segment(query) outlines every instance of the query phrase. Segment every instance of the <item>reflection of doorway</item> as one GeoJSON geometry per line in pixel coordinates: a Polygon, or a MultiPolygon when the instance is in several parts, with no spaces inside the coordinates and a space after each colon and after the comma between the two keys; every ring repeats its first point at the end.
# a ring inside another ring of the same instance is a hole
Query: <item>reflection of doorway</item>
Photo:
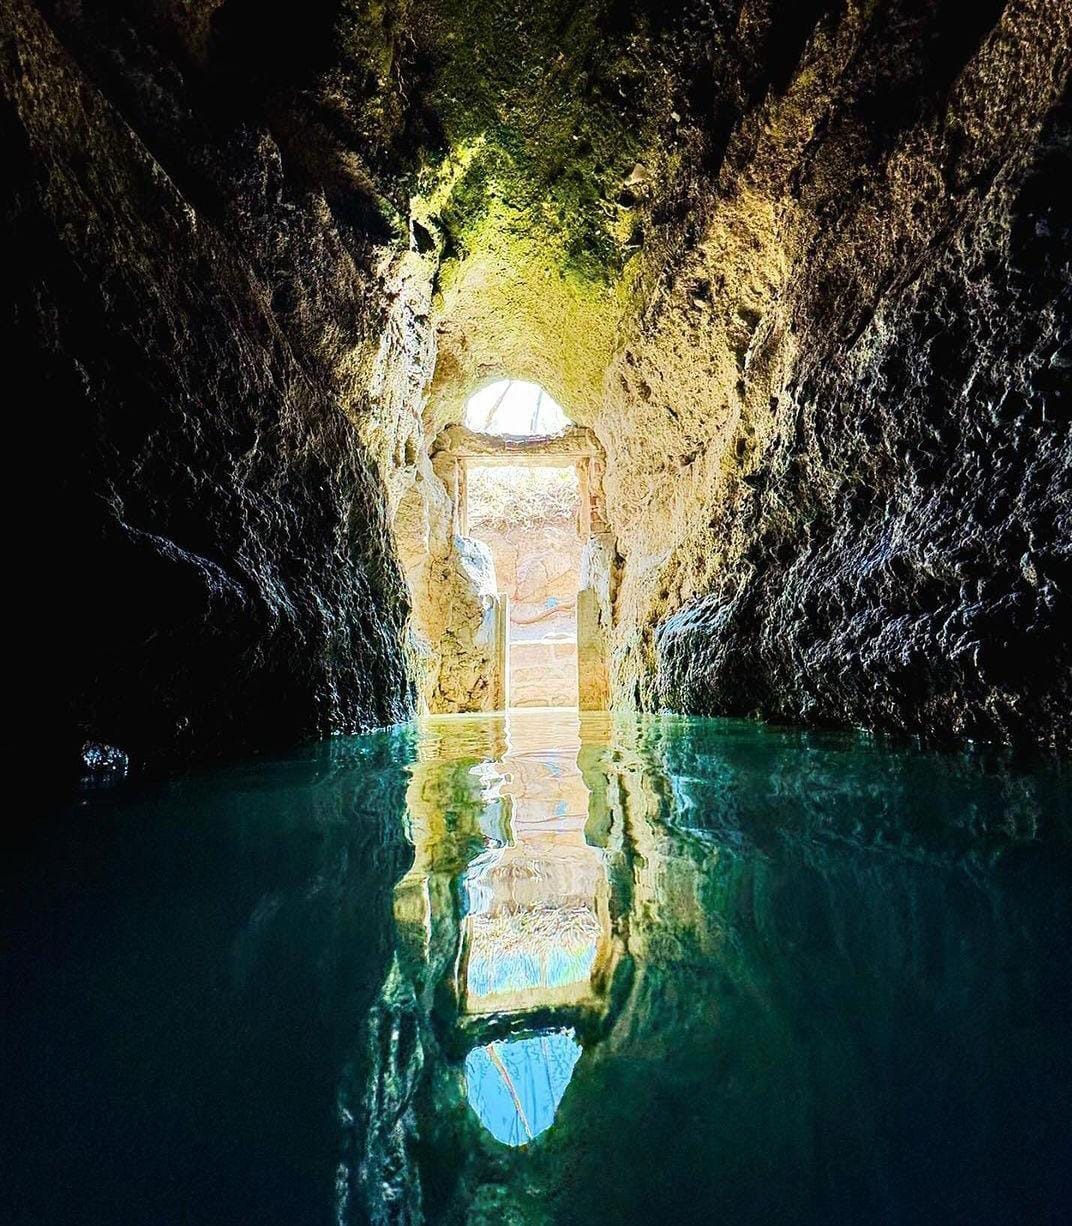
{"type": "Polygon", "coordinates": [[[577,665],[577,602],[584,537],[580,520],[580,492],[575,464],[535,463],[487,466],[471,462],[467,467],[467,534],[487,545],[493,557],[498,592],[508,598],[508,706],[532,706],[575,707],[578,702],[577,665]]]}

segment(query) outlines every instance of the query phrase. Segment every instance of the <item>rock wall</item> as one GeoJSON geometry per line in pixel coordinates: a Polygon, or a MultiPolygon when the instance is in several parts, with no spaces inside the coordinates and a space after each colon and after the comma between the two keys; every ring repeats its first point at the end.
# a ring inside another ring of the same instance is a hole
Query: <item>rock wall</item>
{"type": "Polygon", "coordinates": [[[111,11],[6,0],[2,4],[5,280],[9,293],[9,386],[19,386],[33,427],[23,462],[49,473],[40,496],[58,516],[42,539],[31,603],[38,628],[45,712],[37,728],[52,760],[70,768],[87,738],[115,746],[136,759],[227,752],[397,721],[412,708],[403,656],[406,595],[392,546],[383,484],[360,430],[376,409],[368,394],[375,362],[384,386],[402,386],[413,359],[401,334],[390,340],[382,249],[355,192],[344,210],[311,174],[313,150],[301,167],[284,138],[286,114],[269,119],[265,98],[217,28],[207,50],[212,7],[112,6],[111,11]]]}
{"type": "Polygon", "coordinates": [[[819,24],[784,94],[772,94],[734,129],[715,184],[695,187],[703,224],[691,226],[611,375],[610,399],[598,428],[609,452],[608,498],[626,561],[617,612],[617,692],[686,711],[750,713],[798,722],[842,723],[942,737],[1016,738],[1066,747],[1072,744],[1072,654],[1069,640],[1072,461],[1069,415],[1072,213],[1059,186],[1071,168],[1067,103],[1072,15],[1068,6],[1011,3],[962,28],[959,16],[900,8],[867,19],[857,10],[819,24]],[[653,659],[646,628],[657,625],[653,659]]]}
{"type": "Polygon", "coordinates": [[[1072,746],[1068,393],[1072,222],[1067,201],[1072,10],[1068,0],[987,0],[968,9],[927,0],[782,3],[778,0],[563,0],[413,1],[370,7],[316,0],[297,19],[245,0],[90,3],[2,0],[6,234],[15,381],[34,410],[27,455],[47,457],[49,496],[62,522],[35,551],[47,562],[33,589],[47,714],[40,726],[67,762],[88,738],[143,756],[229,751],[390,721],[412,710],[413,689],[441,695],[448,626],[408,620],[407,594],[451,588],[476,634],[487,610],[453,543],[451,495],[429,461],[434,440],[476,386],[502,375],[538,381],[603,444],[608,528],[590,615],[610,647],[613,702],[915,732],[1072,746]]]}

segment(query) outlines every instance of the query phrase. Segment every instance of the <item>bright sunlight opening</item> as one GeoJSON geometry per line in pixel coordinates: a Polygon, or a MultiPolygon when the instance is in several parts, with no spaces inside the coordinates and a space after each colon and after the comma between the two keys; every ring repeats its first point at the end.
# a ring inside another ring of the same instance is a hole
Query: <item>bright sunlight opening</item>
{"type": "Polygon", "coordinates": [[[568,428],[570,422],[560,406],[537,384],[520,380],[500,380],[473,394],[467,402],[464,417],[464,425],[475,432],[511,437],[539,437],[559,434],[568,428]]]}

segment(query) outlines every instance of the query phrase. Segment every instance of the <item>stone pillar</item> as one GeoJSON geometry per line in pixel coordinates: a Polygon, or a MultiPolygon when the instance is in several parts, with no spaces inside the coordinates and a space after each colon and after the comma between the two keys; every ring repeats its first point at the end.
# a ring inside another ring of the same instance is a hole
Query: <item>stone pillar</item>
{"type": "Polygon", "coordinates": [[[498,593],[496,599],[495,650],[494,657],[495,675],[492,680],[493,700],[493,710],[507,710],[510,701],[509,686],[509,628],[510,620],[509,597],[506,593],[498,593]]]}
{"type": "Polygon", "coordinates": [[[453,536],[464,536],[460,512],[461,481],[461,461],[448,452],[444,451],[433,456],[432,464],[434,472],[444,486],[450,505],[450,531],[453,536]]]}
{"type": "Polygon", "coordinates": [[[456,462],[457,475],[456,488],[456,507],[458,527],[458,534],[462,536],[468,536],[468,464],[464,458],[456,462]]]}
{"type": "Polygon", "coordinates": [[[604,462],[597,457],[591,457],[588,462],[588,479],[590,518],[590,525],[589,534],[594,535],[600,535],[606,533],[609,527],[605,513],[605,501],[603,487],[604,462]]]}
{"type": "Polygon", "coordinates": [[[592,508],[591,501],[590,460],[586,457],[577,461],[575,466],[578,482],[579,507],[578,524],[579,534],[583,540],[587,540],[592,530],[592,508]]]}
{"type": "Polygon", "coordinates": [[[578,689],[578,705],[580,710],[606,710],[609,706],[609,679],[606,654],[607,650],[606,639],[601,622],[599,593],[593,588],[584,588],[578,594],[576,610],[578,689]]]}

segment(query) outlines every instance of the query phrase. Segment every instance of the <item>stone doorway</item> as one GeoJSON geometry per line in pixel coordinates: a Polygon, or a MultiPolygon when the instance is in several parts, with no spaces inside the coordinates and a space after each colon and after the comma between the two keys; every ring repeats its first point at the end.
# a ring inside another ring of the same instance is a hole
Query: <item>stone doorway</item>
{"type": "Polygon", "coordinates": [[[505,600],[507,626],[506,701],[510,707],[578,707],[577,603],[585,538],[581,534],[579,481],[575,465],[562,464],[483,466],[473,463],[467,472],[468,536],[488,546],[493,560],[498,595],[505,600]]]}
{"type": "Polygon", "coordinates": [[[591,429],[570,424],[559,408],[534,385],[522,385],[536,390],[531,405],[506,413],[510,400],[487,392],[474,430],[469,419],[441,430],[430,450],[431,465],[444,514],[437,532],[430,516],[407,515],[416,526],[407,569],[418,623],[425,632],[426,702],[432,712],[494,710],[514,706],[565,706],[600,711],[609,705],[609,651],[617,571],[615,546],[603,509],[603,451],[591,429]],[[495,433],[515,426],[515,418],[530,429],[553,428],[554,433],[495,433]]]}

